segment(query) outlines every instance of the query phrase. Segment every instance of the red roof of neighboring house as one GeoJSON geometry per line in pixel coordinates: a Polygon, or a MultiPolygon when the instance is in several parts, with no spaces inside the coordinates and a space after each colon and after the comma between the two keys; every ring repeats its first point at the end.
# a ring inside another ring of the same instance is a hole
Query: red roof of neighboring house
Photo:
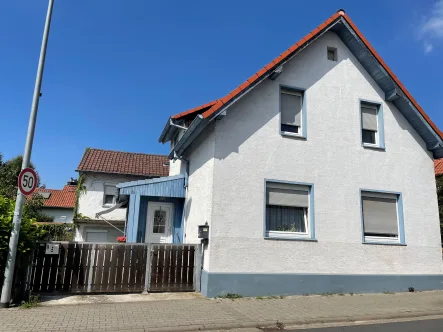
{"type": "Polygon", "coordinates": [[[436,159],[438,160],[434,160],[435,174],[436,175],[443,175],[443,159],[436,159]]]}
{"type": "Polygon", "coordinates": [[[168,156],[114,151],[89,148],[85,152],[79,165],[77,171],[88,172],[94,172],[145,176],[150,177],[169,176],[169,166],[163,166],[169,162],[168,156]]]}
{"type": "MultiPolygon", "coordinates": [[[[202,113],[203,118],[208,118],[223,106],[238,96],[270,71],[279,67],[281,63],[287,59],[298,50],[314,39],[332,23],[341,17],[349,24],[365,45],[403,92],[406,95],[428,123],[443,140],[443,134],[424,111],[404,86],[374,49],[345,12],[341,9],[333,15],[315,29],[309,33],[294,45],[290,47],[276,58],[253,75],[243,83],[224,97],[215,101],[215,103],[202,113]]],[[[207,104],[201,106],[171,117],[174,118],[178,118],[182,116],[201,111],[202,108],[210,106],[207,104]]]]}
{"type": "Polygon", "coordinates": [[[62,190],[56,189],[51,189],[37,188],[35,192],[38,193],[50,193],[50,197],[44,200],[44,207],[65,208],[74,208],[75,204],[76,196],[76,185],[66,185],[62,190]]]}

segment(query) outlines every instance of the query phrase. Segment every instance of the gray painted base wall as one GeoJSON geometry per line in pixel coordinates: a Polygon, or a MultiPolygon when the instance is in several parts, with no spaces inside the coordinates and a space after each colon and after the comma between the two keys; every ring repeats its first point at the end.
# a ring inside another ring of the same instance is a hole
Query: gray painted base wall
{"type": "Polygon", "coordinates": [[[201,281],[201,292],[206,297],[214,297],[231,293],[247,296],[288,295],[318,294],[331,293],[362,293],[403,292],[408,291],[409,286],[417,290],[430,290],[443,289],[443,275],[337,275],[315,274],[247,274],[213,273],[203,270],[201,281]]]}

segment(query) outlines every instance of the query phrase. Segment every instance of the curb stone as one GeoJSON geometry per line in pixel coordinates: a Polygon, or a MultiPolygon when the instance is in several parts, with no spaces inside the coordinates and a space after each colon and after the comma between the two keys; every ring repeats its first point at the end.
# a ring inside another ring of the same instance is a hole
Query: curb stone
{"type": "MultiPolygon", "coordinates": [[[[381,314],[376,316],[374,315],[366,315],[351,317],[347,316],[335,317],[323,317],[308,319],[280,321],[285,325],[295,326],[320,324],[337,323],[349,323],[361,321],[366,321],[366,322],[389,319],[413,318],[417,318],[431,316],[438,316],[443,315],[443,311],[420,312],[408,312],[397,314],[381,314]]],[[[250,322],[246,323],[226,325],[221,324],[211,325],[205,325],[202,331],[210,331],[223,329],[228,331],[232,329],[247,328],[258,328],[256,327],[264,328],[275,327],[276,321],[268,321],[264,322],[258,322],[254,323],[250,322]]],[[[184,329],[171,328],[167,328],[159,330],[155,329],[154,331],[168,332],[181,331],[201,331],[201,326],[189,326],[184,329]]]]}

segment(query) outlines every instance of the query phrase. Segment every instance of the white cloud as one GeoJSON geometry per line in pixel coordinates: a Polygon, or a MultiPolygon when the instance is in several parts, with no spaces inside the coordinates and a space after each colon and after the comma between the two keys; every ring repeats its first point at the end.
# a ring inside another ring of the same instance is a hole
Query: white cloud
{"type": "Polygon", "coordinates": [[[430,43],[426,41],[424,43],[424,52],[426,53],[430,53],[433,49],[433,45],[430,43]]]}
{"type": "Polygon", "coordinates": [[[424,41],[423,45],[425,53],[428,53],[432,51],[434,47],[432,42],[439,39],[443,39],[443,0],[437,0],[433,6],[429,14],[425,18],[420,28],[420,33],[421,37],[424,41]]]}

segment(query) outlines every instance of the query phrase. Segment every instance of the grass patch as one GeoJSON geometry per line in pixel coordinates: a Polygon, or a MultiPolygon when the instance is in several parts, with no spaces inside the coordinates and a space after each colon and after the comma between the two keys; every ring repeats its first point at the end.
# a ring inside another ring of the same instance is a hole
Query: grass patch
{"type": "Polygon", "coordinates": [[[394,292],[384,291],[383,294],[394,294],[394,292]]]}
{"type": "Polygon", "coordinates": [[[233,293],[228,293],[224,295],[219,295],[215,298],[228,299],[236,299],[243,298],[243,296],[239,294],[233,293]]]}
{"type": "Polygon", "coordinates": [[[28,309],[39,306],[40,300],[38,296],[36,295],[30,295],[29,300],[26,302],[22,302],[22,305],[21,303],[20,308],[24,309],[28,309]]]}

